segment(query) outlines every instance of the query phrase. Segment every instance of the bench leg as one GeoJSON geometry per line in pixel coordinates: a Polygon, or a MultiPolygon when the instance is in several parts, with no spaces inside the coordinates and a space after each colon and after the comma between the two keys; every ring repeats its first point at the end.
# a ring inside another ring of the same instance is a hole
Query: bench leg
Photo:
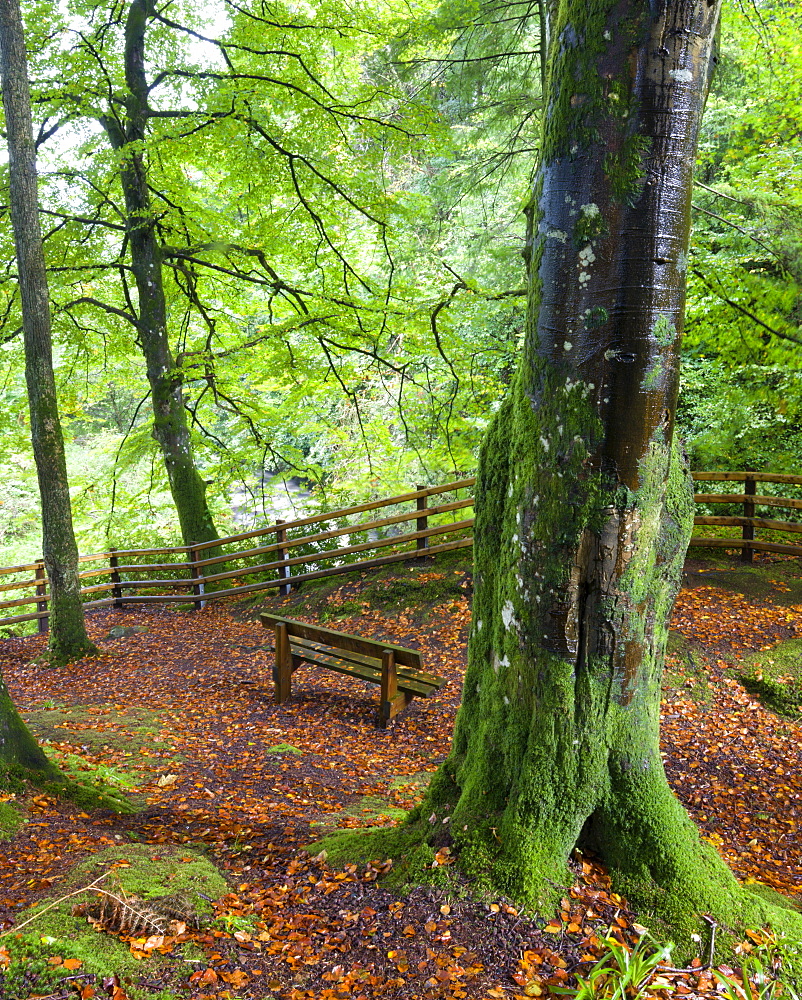
{"type": "Polygon", "coordinates": [[[397,685],[397,672],[393,650],[382,650],[382,666],[379,723],[380,728],[386,728],[390,721],[398,714],[405,709],[412,699],[412,695],[405,692],[399,692],[397,685]]]}
{"type": "Polygon", "coordinates": [[[275,647],[274,686],[274,704],[281,704],[287,701],[291,694],[292,658],[291,647],[286,625],[282,623],[275,626],[275,647]]]}

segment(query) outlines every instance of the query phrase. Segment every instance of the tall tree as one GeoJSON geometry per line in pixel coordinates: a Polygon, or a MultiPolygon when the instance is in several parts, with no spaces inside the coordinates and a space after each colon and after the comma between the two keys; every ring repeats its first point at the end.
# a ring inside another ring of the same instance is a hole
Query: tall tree
{"type": "Polygon", "coordinates": [[[16,246],[17,267],[22,309],[31,435],[42,503],[43,553],[50,586],[50,628],[47,658],[53,663],[63,663],[96,650],[86,635],[78,574],[78,553],[73,531],[66,465],[53,369],[48,288],[38,211],[37,177],[27,72],[27,58],[18,0],[2,0],[0,7],[0,63],[9,157],[9,199],[16,246]]]}
{"type": "MultiPolygon", "coordinates": [[[[303,387],[312,367],[346,385],[341,358],[352,345],[378,365],[390,338],[385,331],[387,253],[382,251],[382,184],[362,169],[367,160],[381,161],[389,133],[406,142],[410,129],[380,107],[385,98],[359,72],[364,50],[372,46],[377,17],[368,3],[346,15],[340,4],[319,5],[311,19],[291,5],[216,3],[199,12],[195,4],[174,4],[167,10],[144,0],[115,5],[76,2],[49,13],[54,22],[42,42],[50,57],[38,63],[43,142],[67,121],[79,142],[67,164],[55,154],[55,180],[48,203],[53,251],[63,283],[56,292],[61,328],[81,349],[89,339],[121,342],[125,323],[144,353],[154,415],[153,434],[161,449],[186,541],[215,537],[204,486],[195,464],[186,408],[204,443],[222,451],[234,433],[251,432],[250,461],[269,448],[276,421],[262,384],[267,369],[303,387]],[[217,16],[217,30],[204,28],[203,14],[217,16]],[[337,37],[339,51],[331,53],[328,40],[337,37]],[[98,332],[98,308],[107,313],[98,332]],[[73,45],[52,44],[66,35],[73,45]]],[[[230,465],[244,465],[241,454],[230,465]]]]}
{"type": "Polygon", "coordinates": [[[693,520],[692,482],[673,432],[685,290],[694,151],[714,54],[719,5],[715,0],[561,0],[554,14],[541,158],[530,206],[528,257],[530,308],[526,342],[514,388],[492,423],[482,450],[476,498],[475,562],[476,588],[467,674],[451,751],[406,837],[430,847],[451,842],[463,869],[528,905],[547,907],[570,878],[566,862],[575,847],[598,851],[635,904],[688,929],[694,913],[711,912],[732,923],[748,912],[747,895],[692,823],[667,784],[659,749],[660,685],[668,626],[693,520]]]}
{"type": "Polygon", "coordinates": [[[183,376],[174,359],[169,343],[163,269],[164,252],[157,237],[156,220],[149,188],[144,143],[151,112],[148,83],[145,72],[145,43],[147,22],[155,16],[155,5],[148,0],[133,0],[129,8],[124,35],[124,66],[125,92],[121,107],[113,104],[109,114],[100,115],[100,121],[120,159],[120,176],[125,206],[126,234],[130,244],[131,267],[136,287],[138,307],[136,322],[137,337],[145,357],[153,411],[153,435],[161,449],[185,544],[214,540],[218,536],[206,499],[206,485],[195,465],[182,388],[183,376]]]}

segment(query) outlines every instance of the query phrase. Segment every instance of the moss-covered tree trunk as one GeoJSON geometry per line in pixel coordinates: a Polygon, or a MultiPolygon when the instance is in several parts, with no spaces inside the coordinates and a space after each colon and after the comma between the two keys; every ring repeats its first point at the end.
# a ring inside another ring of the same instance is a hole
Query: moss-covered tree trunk
{"type": "MultiPolygon", "coordinates": [[[[9,775],[12,780],[21,776],[34,778],[39,783],[43,780],[58,780],[62,778],[60,771],[47,757],[20,717],[10,697],[4,681],[0,676],[0,787],[7,787],[9,775]]],[[[6,4],[15,0],[0,0],[0,4],[6,4]]]]}
{"type": "MultiPolygon", "coordinates": [[[[22,313],[32,445],[37,469],[42,509],[43,555],[49,581],[50,599],[50,631],[47,658],[53,663],[63,663],[96,650],[86,635],[78,574],[78,554],[73,529],[65,455],[53,371],[49,296],[38,211],[36,152],[33,138],[25,45],[18,0],[2,0],[0,7],[0,59],[9,161],[9,198],[15,242],[22,313]]],[[[0,688],[0,727],[7,697],[0,688]]],[[[16,723],[8,738],[17,740],[20,730],[16,723]]]]}
{"type": "Polygon", "coordinates": [[[669,617],[677,591],[693,518],[692,484],[681,452],[673,439],[689,233],[691,183],[698,129],[713,61],[719,4],[714,0],[561,0],[554,20],[542,157],[532,197],[529,240],[530,318],[523,360],[511,395],[495,418],[482,451],[476,501],[475,556],[476,590],[467,675],[451,753],[435,779],[420,817],[431,844],[451,840],[467,872],[485,872],[495,887],[534,905],[544,905],[568,878],[566,863],[574,847],[591,848],[603,857],[623,890],[676,925],[691,912],[711,911],[734,918],[740,910],[736,881],[696,829],[667,784],[659,750],[660,686],[669,617]]]}
{"type": "Polygon", "coordinates": [[[206,486],[195,465],[184,403],[181,371],[176,365],[169,344],[161,249],[155,229],[156,222],[149,193],[146,158],[142,148],[150,115],[149,92],[145,72],[145,41],[147,22],[152,13],[150,0],[132,0],[125,27],[125,111],[123,115],[110,115],[100,119],[112,145],[121,155],[121,181],[125,200],[132,269],[135,279],[138,301],[137,333],[139,343],[145,357],[154,417],[153,435],[162,453],[185,544],[215,540],[218,536],[206,499],[206,486]]]}

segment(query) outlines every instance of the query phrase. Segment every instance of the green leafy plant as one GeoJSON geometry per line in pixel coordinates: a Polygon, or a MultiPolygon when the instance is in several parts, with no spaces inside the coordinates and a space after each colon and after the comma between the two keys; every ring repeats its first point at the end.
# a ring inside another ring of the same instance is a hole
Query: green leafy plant
{"type": "Polygon", "coordinates": [[[720,990],[728,1000],[773,1000],[778,997],[800,1000],[800,994],[790,983],[798,984],[800,958],[799,945],[765,928],[759,931],[747,930],[746,934],[756,946],[753,952],[746,955],[742,964],[740,978],[718,970],[713,970],[713,975],[720,985],[720,990]]]}
{"type": "MultiPolygon", "coordinates": [[[[749,955],[744,959],[741,974],[741,980],[717,970],[713,970],[713,976],[722,985],[724,994],[729,1000],[770,1000],[784,991],[782,985],[765,966],[760,957],[756,955],[749,955]]],[[[791,990],[791,996],[796,997],[796,993],[791,990]]]]}
{"type": "Polygon", "coordinates": [[[255,930],[257,923],[257,917],[253,914],[246,914],[224,913],[216,917],[213,924],[229,934],[233,934],[237,932],[251,934],[255,930]]]}
{"type": "Polygon", "coordinates": [[[551,992],[573,997],[577,1000],[634,1000],[656,991],[672,991],[674,987],[670,983],[653,978],[660,964],[669,960],[671,945],[656,947],[645,934],[632,949],[608,935],[605,939],[608,951],[599,958],[586,976],[576,975],[576,987],[549,987],[551,992]]]}

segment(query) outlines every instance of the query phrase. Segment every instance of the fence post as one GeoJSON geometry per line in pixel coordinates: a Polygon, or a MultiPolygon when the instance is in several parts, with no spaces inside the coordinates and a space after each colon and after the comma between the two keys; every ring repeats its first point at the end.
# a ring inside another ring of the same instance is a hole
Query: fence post
{"type": "MultiPolygon", "coordinates": [[[[37,598],[43,597],[46,593],[46,580],[44,564],[44,559],[36,560],[35,578],[37,582],[36,585],[36,592],[37,598]]],[[[38,633],[43,634],[48,631],[49,623],[49,615],[45,614],[44,616],[38,618],[38,633]]],[[[47,612],[47,600],[37,600],[37,612],[47,612]]]]}
{"type": "MultiPolygon", "coordinates": [[[[205,587],[202,569],[196,565],[199,558],[198,552],[194,547],[190,547],[190,566],[191,576],[193,580],[197,581],[193,586],[193,591],[194,595],[199,596],[205,594],[205,587]]],[[[203,609],[206,604],[206,600],[193,601],[193,610],[203,609]]]]}
{"type": "MultiPolygon", "coordinates": [[[[742,538],[744,542],[741,551],[741,561],[745,563],[753,563],[754,552],[753,548],[746,543],[753,540],[755,536],[753,524],[745,524],[742,529],[742,538]]],[[[756,495],[756,479],[747,473],[744,483],[744,494],[750,497],[756,495]]],[[[755,514],[755,504],[753,500],[748,499],[744,501],[744,517],[749,518],[754,518],[755,514]]]]}
{"type": "MultiPolygon", "coordinates": [[[[284,561],[288,559],[287,550],[283,547],[287,540],[286,529],[280,528],[276,533],[276,539],[279,546],[276,551],[277,561],[284,561]]],[[[285,579],[290,575],[288,566],[283,566],[278,568],[277,573],[279,579],[285,579]]],[[[288,583],[279,585],[279,596],[288,596],[292,588],[288,583]]],[[[276,525],[283,525],[286,521],[283,519],[276,519],[276,525]]]]}
{"type": "Polygon", "coordinates": [[[123,609],[123,600],[121,584],[121,580],[117,568],[119,566],[116,547],[110,549],[109,557],[110,571],[110,579],[113,585],[112,590],[115,608],[119,609],[123,609]]]}
{"type": "MultiPolygon", "coordinates": [[[[418,538],[416,541],[417,558],[421,559],[425,558],[425,551],[429,546],[429,538],[418,538]]],[[[426,531],[428,527],[428,518],[425,513],[423,516],[419,516],[416,521],[416,532],[426,531]]],[[[428,497],[425,496],[416,498],[417,511],[421,512],[426,510],[428,502],[428,497]]],[[[416,489],[420,491],[426,488],[424,485],[417,484],[416,489]]]]}

